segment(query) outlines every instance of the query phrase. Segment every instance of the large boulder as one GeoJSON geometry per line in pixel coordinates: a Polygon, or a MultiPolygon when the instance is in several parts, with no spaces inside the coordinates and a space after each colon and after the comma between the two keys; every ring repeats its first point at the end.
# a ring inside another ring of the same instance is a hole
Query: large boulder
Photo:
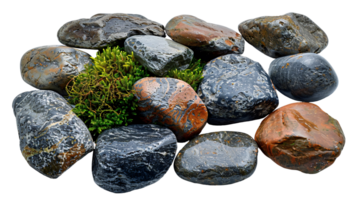
{"type": "Polygon", "coordinates": [[[22,154],[30,166],[42,174],[50,178],[57,178],[83,157],[94,149],[94,143],[89,131],[83,122],[72,112],[72,108],[62,96],[57,93],[52,91],[36,90],[37,91],[25,92],[17,96],[13,102],[13,108],[16,119],[20,142],[20,147],[22,154]]]}
{"type": "Polygon", "coordinates": [[[145,187],[154,183],[163,177],[171,165],[175,156],[177,145],[175,135],[168,129],[157,125],[147,124],[141,124],[139,125],[131,125],[124,127],[115,128],[107,130],[100,134],[97,140],[97,145],[93,155],[92,173],[95,183],[102,188],[111,192],[118,193],[122,193],[145,187]]]}

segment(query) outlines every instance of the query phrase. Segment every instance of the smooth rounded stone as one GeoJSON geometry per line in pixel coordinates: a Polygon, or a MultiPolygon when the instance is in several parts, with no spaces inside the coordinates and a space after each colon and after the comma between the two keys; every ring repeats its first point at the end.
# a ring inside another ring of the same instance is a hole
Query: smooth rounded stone
{"type": "Polygon", "coordinates": [[[133,36],[127,39],[126,39],[124,44],[126,52],[131,53],[133,52],[136,59],[145,67],[154,74],[158,76],[165,76],[169,70],[173,69],[177,69],[184,70],[188,68],[191,61],[193,57],[193,51],[187,47],[171,40],[166,39],[161,37],[153,36],[133,36]]]}
{"type": "Polygon", "coordinates": [[[84,65],[92,65],[93,64],[90,58],[90,55],[80,50],[64,46],[54,45],[49,46],[45,46],[34,48],[26,52],[21,59],[20,68],[22,77],[25,82],[34,87],[41,90],[52,90],[57,92],[62,95],[66,95],[67,93],[65,87],[72,77],[76,76],[82,71],[84,71],[84,65]]]}
{"type": "Polygon", "coordinates": [[[16,119],[20,142],[20,149],[24,157],[30,166],[42,174],[50,178],[57,178],[83,157],[94,149],[94,143],[89,131],[83,122],[72,112],[72,108],[64,98],[56,92],[40,90],[25,92],[17,96],[13,102],[13,108],[16,119]]]}
{"type": "Polygon", "coordinates": [[[63,25],[59,30],[57,35],[60,42],[68,46],[91,49],[102,49],[111,46],[123,46],[125,39],[134,35],[152,35],[165,37],[164,26],[148,19],[143,16],[135,14],[128,14],[116,13],[114,14],[97,14],[88,19],[82,19],[71,21],[63,25]]]}
{"type": "Polygon", "coordinates": [[[219,56],[232,53],[241,54],[244,52],[244,41],[241,35],[233,30],[223,26],[210,23],[208,23],[196,17],[189,15],[181,15],[173,18],[168,22],[165,28],[167,33],[172,40],[187,46],[193,49],[196,57],[203,58],[206,60],[210,60],[219,56]]]}
{"type": "Polygon", "coordinates": [[[293,103],[278,109],[263,120],[255,135],[255,139],[263,153],[279,165],[288,169],[298,170],[302,172],[311,174],[319,172],[333,164],[336,159],[340,154],[345,144],[345,138],[342,130],[338,122],[314,104],[310,103],[293,103]]]}
{"type": "Polygon", "coordinates": [[[215,125],[224,125],[263,118],[274,110],[278,106],[279,102],[278,97],[269,77],[259,63],[245,57],[234,54],[229,54],[215,59],[209,62],[204,68],[203,75],[204,77],[198,88],[198,94],[206,106],[209,112],[208,123],[215,125]]]}
{"type": "Polygon", "coordinates": [[[177,156],[174,163],[174,168],[178,176],[183,179],[194,183],[198,183],[208,185],[223,185],[235,183],[243,180],[251,176],[255,171],[257,164],[258,147],[253,138],[246,134],[239,132],[222,131],[220,132],[214,132],[198,136],[185,145],[180,151],[177,156]]]}
{"type": "Polygon", "coordinates": [[[172,130],[176,136],[178,142],[184,142],[191,139],[199,134],[204,127],[206,123],[208,115],[207,109],[202,101],[191,86],[185,82],[177,79],[169,78],[162,78],[150,77],[141,79],[134,84],[133,88],[136,92],[135,96],[138,98],[138,115],[143,122],[150,124],[159,124],[172,130]]]}
{"type": "Polygon", "coordinates": [[[338,85],[338,79],[337,75],[330,64],[322,57],[314,53],[304,53],[280,58],[274,60],[270,65],[269,74],[273,83],[277,90],[281,92],[284,95],[295,100],[309,102],[318,101],[332,94],[336,89],[338,85]]]}
{"type": "Polygon", "coordinates": [[[241,23],[238,28],[244,39],[250,44],[263,53],[271,57],[276,58],[284,56],[310,52],[315,53],[320,53],[328,44],[328,38],[324,31],[308,17],[297,13],[289,13],[281,16],[266,16],[248,20],[241,23]]]}
{"type": "Polygon", "coordinates": [[[93,155],[92,172],[95,183],[102,188],[111,192],[118,193],[122,193],[145,187],[154,183],[161,179],[168,170],[172,163],[176,153],[177,145],[176,138],[172,131],[159,125],[147,124],[137,124],[124,127],[120,127],[107,130],[100,134],[97,140],[97,145],[93,155]]]}

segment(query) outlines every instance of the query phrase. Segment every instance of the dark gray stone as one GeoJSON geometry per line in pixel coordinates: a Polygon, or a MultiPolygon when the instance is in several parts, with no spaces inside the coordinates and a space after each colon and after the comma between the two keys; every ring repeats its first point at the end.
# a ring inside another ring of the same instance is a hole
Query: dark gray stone
{"type": "Polygon", "coordinates": [[[124,47],[125,45],[125,51],[129,53],[133,52],[136,59],[145,67],[154,74],[158,76],[165,76],[169,70],[174,69],[178,69],[183,70],[188,68],[191,61],[193,57],[193,51],[187,47],[171,40],[166,39],[161,37],[153,36],[133,36],[125,40],[124,47]]]}
{"type": "Polygon", "coordinates": [[[237,132],[228,132],[223,131],[219,132],[214,132],[198,136],[185,145],[180,151],[177,156],[174,163],[174,168],[178,176],[183,179],[194,183],[198,183],[208,185],[223,185],[235,183],[243,180],[251,176],[255,171],[257,164],[258,147],[254,139],[245,133],[237,132]]]}
{"type": "Polygon", "coordinates": [[[138,124],[124,127],[115,128],[107,130],[100,134],[97,140],[97,145],[93,155],[92,172],[95,183],[102,188],[111,192],[118,193],[123,193],[142,188],[154,183],[164,176],[172,163],[177,149],[177,144],[175,136],[171,130],[158,125],[146,124],[138,124]]]}
{"type": "Polygon", "coordinates": [[[256,62],[248,58],[234,54],[229,54],[215,59],[209,62],[204,68],[203,74],[204,78],[199,86],[198,91],[199,96],[205,104],[209,112],[208,123],[216,125],[223,125],[263,118],[270,113],[277,107],[279,102],[278,97],[269,77],[258,62],[256,62]]]}
{"type": "Polygon", "coordinates": [[[72,112],[72,108],[62,96],[53,91],[37,90],[36,91],[24,92],[16,97],[13,102],[13,109],[16,117],[17,125],[20,141],[20,147],[22,154],[30,166],[45,176],[52,178],[57,178],[88,153],[94,149],[94,144],[90,133],[84,123],[72,112]]]}
{"type": "Polygon", "coordinates": [[[312,53],[304,53],[291,56],[287,56],[276,59],[271,63],[269,70],[269,74],[277,90],[281,92],[284,95],[295,100],[309,102],[318,101],[332,94],[336,89],[338,85],[338,79],[337,75],[328,61],[319,55],[312,53]]]}

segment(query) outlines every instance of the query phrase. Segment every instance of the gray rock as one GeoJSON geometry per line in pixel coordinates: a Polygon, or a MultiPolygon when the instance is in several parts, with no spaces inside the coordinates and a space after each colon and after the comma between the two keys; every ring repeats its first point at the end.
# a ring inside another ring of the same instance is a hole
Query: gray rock
{"type": "Polygon", "coordinates": [[[245,40],[261,52],[271,57],[276,58],[284,56],[310,52],[315,53],[320,53],[328,44],[328,38],[325,32],[316,24],[306,16],[295,13],[289,13],[281,16],[266,16],[248,20],[241,23],[238,28],[245,40]]]}
{"type": "Polygon", "coordinates": [[[208,123],[216,125],[223,125],[246,121],[263,118],[274,110],[278,105],[278,97],[269,77],[258,62],[256,62],[248,58],[234,54],[229,54],[215,59],[209,62],[204,68],[203,75],[204,77],[198,88],[198,94],[199,96],[205,104],[209,113],[208,119],[208,123]]]}
{"type": "Polygon", "coordinates": [[[175,136],[171,130],[158,125],[146,124],[138,124],[124,127],[115,128],[107,130],[100,134],[97,140],[97,145],[93,155],[92,172],[95,183],[102,188],[111,192],[118,193],[122,193],[145,187],[154,183],[164,176],[172,163],[177,149],[177,144],[175,136]]]}
{"type": "Polygon", "coordinates": [[[228,132],[222,131],[220,132],[214,132],[198,136],[185,145],[180,151],[177,156],[174,163],[174,168],[178,176],[187,181],[208,185],[223,185],[235,183],[243,180],[251,176],[255,171],[257,164],[257,160],[258,146],[252,137],[244,133],[238,132],[228,132]]]}
{"type": "Polygon", "coordinates": [[[17,125],[20,141],[20,147],[22,154],[30,166],[42,174],[50,178],[57,178],[88,153],[94,149],[94,144],[90,133],[84,123],[72,112],[71,107],[62,96],[52,91],[37,90],[35,91],[25,92],[17,96],[13,102],[13,109],[16,117],[17,125]]]}
{"type": "Polygon", "coordinates": [[[134,35],[153,35],[165,37],[164,26],[148,19],[143,16],[135,14],[128,14],[116,13],[114,14],[97,14],[88,19],[82,19],[71,21],[63,25],[59,30],[57,35],[60,42],[68,46],[92,49],[101,49],[110,46],[116,46],[118,45],[122,47],[125,39],[134,35]]]}
{"type": "Polygon", "coordinates": [[[269,73],[273,83],[278,91],[279,91],[286,96],[295,100],[309,102],[318,101],[332,94],[336,89],[338,85],[338,78],[332,66],[328,62],[328,61],[321,56],[314,53],[304,53],[295,55],[282,57],[274,60],[271,64],[269,69],[269,73]]]}
{"type": "Polygon", "coordinates": [[[63,95],[67,94],[65,87],[72,77],[77,76],[80,72],[84,70],[84,65],[88,64],[91,65],[93,64],[90,58],[90,55],[82,51],[72,48],[64,46],[53,45],[51,46],[45,46],[34,48],[26,52],[21,59],[20,69],[23,80],[30,85],[38,89],[47,90],[52,90],[57,92],[63,95]]]}
{"type": "Polygon", "coordinates": [[[124,47],[125,45],[125,51],[129,53],[133,52],[136,59],[145,67],[154,74],[158,76],[165,76],[169,70],[174,69],[178,69],[183,70],[188,68],[191,61],[193,57],[193,51],[187,47],[171,40],[166,39],[161,37],[153,36],[134,36],[125,40],[124,47]]]}

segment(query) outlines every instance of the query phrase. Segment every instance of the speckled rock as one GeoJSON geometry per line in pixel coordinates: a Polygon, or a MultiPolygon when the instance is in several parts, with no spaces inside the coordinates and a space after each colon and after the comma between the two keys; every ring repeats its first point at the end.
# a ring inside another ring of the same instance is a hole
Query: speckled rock
{"type": "Polygon", "coordinates": [[[136,92],[136,96],[138,100],[138,114],[141,120],[142,120],[146,123],[153,124],[159,124],[172,130],[175,134],[178,142],[184,142],[191,139],[200,133],[206,123],[208,115],[207,109],[201,100],[191,86],[185,82],[177,79],[169,78],[160,78],[150,77],[141,79],[134,84],[133,88],[136,92]]]}
{"type": "Polygon", "coordinates": [[[304,53],[280,58],[274,60],[271,64],[269,70],[269,74],[276,89],[286,96],[295,100],[309,102],[320,100],[332,94],[336,89],[338,85],[338,78],[330,63],[322,57],[314,53],[304,53]]]}
{"type": "Polygon", "coordinates": [[[65,87],[69,81],[72,77],[77,75],[84,70],[84,65],[88,64],[92,65],[93,64],[90,58],[90,55],[82,51],[72,48],[64,46],[53,45],[51,46],[44,46],[35,48],[28,51],[24,54],[21,60],[20,68],[22,77],[25,82],[34,87],[43,90],[52,90],[57,92],[63,95],[67,95],[65,87]]]}
{"type": "Polygon", "coordinates": [[[68,46],[92,49],[101,49],[110,46],[116,46],[118,45],[122,47],[125,40],[127,38],[134,35],[153,35],[165,37],[164,26],[148,19],[143,16],[135,14],[128,14],[117,13],[113,14],[97,14],[88,19],[82,19],[71,21],[63,25],[59,30],[57,35],[60,42],[68,46]]]}
{"type": "Polygon", "coordinates": [[[129,53],[133,52],[136,59],[145,67],[154,74],[158,76],[165,76],[169,70],[174,69],[178,69],[183,70],[188,68],[191,61],[193,57],[193,52],[191,49],[171,40],[156,36],[133,36],[125,40],[124,47],[125,45],[125,51],[129,53]]]}
{"type": "Polygon", "coordinates": [[[246,41],[263,53],[271,57],[276,58],[293,54],[310,52],[315,53],[320,53],[328,44],[328,38],[324,31],[310,19],[303,15],[295,13],[290,13],[280,16],[266,16],[248,20],[243,22],[239,26],[239,30],[246,41]]]}
{"type": "Polygon", "coordinates": [[[234,54],[229,54],[215,59],[209,62],[204,68],[203,74],[204,78],[199,86],[198,91],[199,96],[205,104],[209,112],[208,123],[215,125],[223,125],[246,121],[263,118],[270,113],[277,107],[279,102],[278,97],[269,77],[259,63],[245,57],[234,54]]]}
{"type": "Polygon", "coordinates": [[[293,103],[278,109],[263,120],[255,135],[255,139],[263,153],[279,165],[288,169],[298,170],[305,173],[317,173],[333,164],[336,159],[340,154],[344,146],[345,142],[344,134],[338,122],[314,104],[308,103],[293,103]]]}
{"type": "Polygon", "coordinates": [[[93,155],[92,172],[95,183],[102,188],[111,192],[118,193],[122,193],[145,187],[154,183],[164,176],[172,163],[176,152],[177,146],[175,135],[168,129],[157,125],[147,124],[131,125],[124,127],[115,128],[107,130],[100,134],[97,140],[97,145],[93,155]]]}
{"type": "Polygon", "coordinates": [[[206,22],[196,17],[188,15],[181,15],[173,18],[167,23],[166,27],[166,31],[169,36],[175,41],[182,44],[187,46],[193,49],[197,57],[207,59],[205,60],[210,60],[221,55],[232,53],[242,54],[244,51],[244,41],[241,35],[234,31],[226,27],[206,22]]]}
{"type": "Polygon", "coordinates": [[[37,91],[25,92],[17,96],[13,102],[13,108],[16,119],[20,142],[20,147],[22,154],[30,166],[42,174],[50,178],[57,178],[88,153],[94,149],[94,144],[90,133],[84,123],[72,112],[72,108],[62,96],[55,92],[42,90],[35,90],[37,91]]]}
{"type": "Polygon", "coordinates": [[[187,181],[208,185],[223,185],[235,183],[243,180],[251,176],[255,171],[257,164],[257,159],[258,147],[255,141],[247,134],[239,132],[230,132],[222,131],[220,132],[214,132],[198,136],[185,145],[180,151],[177,156],[174,163],[174,168],[178,176],[187,181]]]}

